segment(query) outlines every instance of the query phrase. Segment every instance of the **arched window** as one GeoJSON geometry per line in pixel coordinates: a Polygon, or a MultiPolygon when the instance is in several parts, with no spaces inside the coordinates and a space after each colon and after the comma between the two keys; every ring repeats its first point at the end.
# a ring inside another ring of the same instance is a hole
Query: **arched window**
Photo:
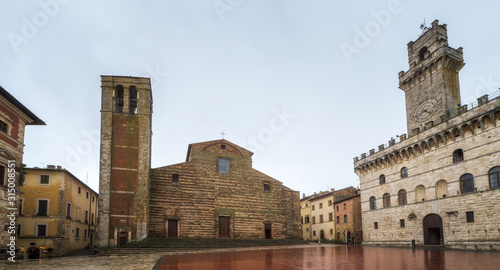
{"type": "Polygon", "coordinates": [[[420,185],[416,187],[415,192],[415,201],[418,202],[425,201],[426,197],[426,191],[424,186],[422,185],[420,185]]]}
{"type": "Polygon", "coordinates": [[[379,180],[380,184],[385,184],[386,182],[385,176],[383,173],[381,176],[380,174],[379,180]]]}
{"type": "Polygon", "coordinates": [[[138,113],[137,112],[137,90],[135,86],[130,86],[129,89],[129,113],[134,114],[138,113]]]}
{"type": "Polygon", "coordinates": [[[124,102],[123,100],[124,96],[124,89],[122,85],[116,85],[115,90],[115,112],[123,112],[123,108],[124,102]]]}
{"type": "Polygon", "coordinates": [[[464,156],[463,151],[462,149],[458,149],[453,152],[453,163],[455,163],[460,162],[464,160],[464,156]]]}
{"type": "Polygon", "coordinates": [[[448,190],[447,181],[443,180],[439,180],[436,184],[435,191],[436,189],[436,198],[443,198],[447,196],[448,194],[448,190]]]}
{"type": "Polygon", "coordinates": [[[405,167],[404,166],[401,170],[401,178],[405,178],[408,177],[408,169],[405,167]]]}
{"type": "Polygon", "coordinates": [[[383,196],[383,206],[384,208],[389,207],[391,206],[390,199],[390,195],[389,193],[385,193],[383,196]]]}
{"type": "Polygon", "coordinates": [[[465,174],[460,177],[460,181],[461,193],[466,193],[475,191],[474,190],[474,182],[473,175],[471,174],[465,174]]]}
{"type": "Polygon", "coordinates": [[[427,47],[423,47],[419,52],[419,61],[423,61],[425,59],[426,55],[426,54],[428,51],[427,47]]]}
{"type": "Polygon", "coordinates": [[[371,196],[369,200],[370,204],[370,210],[372,210],[376,209],[376,199],[373,195],[372,198],[371,196]]]}
{"type": "Polygon", "coordinates": [[[407,193],[405,189],[401,189],[400,191],[399,189],[398,195],[398,199],[399,205],[403,205],[407,204],[407,193]]]}
{"type": "Polygon", "coordinates": [[[344,223],[347,223],[348,222],[348,218],[347,215],[344,215],[344,223]]]}
{"type": "Polygon", "coordinates": [[[489,173],[490,183],[490,188],[496,188],[500,187],[500,167],[497,166],[497,167],[492,168],[489,173]]]}
{"type": "Polygon", "coordinates": [[[343,204],[343,209],[346,210],[346,203],[343,204]]]}

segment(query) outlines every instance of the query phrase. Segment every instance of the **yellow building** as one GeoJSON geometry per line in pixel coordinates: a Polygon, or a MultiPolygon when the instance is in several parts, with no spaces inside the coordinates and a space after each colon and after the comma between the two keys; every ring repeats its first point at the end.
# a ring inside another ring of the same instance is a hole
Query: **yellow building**
{"type": "Polygon", "coordinates": [[[58,166],[48,165],[46,169],[36,168],[26,168],[25,182],[21,189],[22,194],[20,198],[18,229],[18,243],[29,257],[35,257],[38,253],[40,257],[59,256],[75,251],[93,247],[95,238],[98,208],[97,209],[98,194],[68,171],[58,166]]]}
{"type": "Polygon", "coordinates": [[[302,232],[304,241],[305,240],[312,240],[311,222],[310,217],[311,219],[311,210],[309,198],[310,200],[311,196],[309,196],[305,197],[305,193],[300,201],[301,215],[302,232]]]}
{"type": "Polygon", "coordinates": [[[315,240],[332,241],[335,239],[336,225],[336,212],[334,206],[335,202],[353,196],[357,194],[357,189],[353,187],[349,187],[339,190],[322,191],[306,197],[304,193],[300,201],[303,238],[305,240],[315,240]]]}

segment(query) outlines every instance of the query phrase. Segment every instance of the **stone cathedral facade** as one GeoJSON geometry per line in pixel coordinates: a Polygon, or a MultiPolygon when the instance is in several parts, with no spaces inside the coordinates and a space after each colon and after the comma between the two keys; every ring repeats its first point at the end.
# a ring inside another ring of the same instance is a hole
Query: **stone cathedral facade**
{"type": "Polygon", "coordinates": [[[389,245],[421,245],[443,245],[447,247],[469,249],[500,249],[500,109],[500,93],[480,97],[474,104],[462,105],[459,86],[459,72],[464,65],[462,48],[455,49],[448,46],[447,25],[440,25],[436,19],[431,27],[415,41],[408,43],[409,70],[399,72],[399,88],[405,92],[406,101],[407,133],[400,135],[398,141],[391,139],[387,145],[381,145],[354,159],[354,169],[360,180],[364,244],[389,245]]]}
{"type": "Polygon", "coordinates": [[[203,142],[189,145],[186,162],[153,169],[151,167],[152,105],[151,84],[149,78],[118,76],[101,76],[102,96],[101,123],[100,180],[98,243],[100,247],[122,246],[128,242],[141,240],[149,236],[154,237],[255,238],[270,239],[301,238],[299,199],[299,192],[287,188],[283,183],[252,168],[252,157],[253,153],[226,140],[203,142]]]}

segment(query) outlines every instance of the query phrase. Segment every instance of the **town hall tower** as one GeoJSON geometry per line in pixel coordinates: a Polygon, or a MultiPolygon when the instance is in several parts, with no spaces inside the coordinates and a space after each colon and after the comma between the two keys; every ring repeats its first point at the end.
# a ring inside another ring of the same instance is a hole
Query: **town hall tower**
{"type": "Polygon", "coordinates": [[[440,25],[437,20],[432,23],[432,28],[429,29],[416,40],[408,43],[408,55],[409,69],[407,72],[401,71],[399,74],[399,88],[405,92],[406,104],[407,126],[409,136],[415,135],[450,118],[450,116],[455,115],[460,105],[459,72],[464,65],[462,48],[455,49],[448,46],[447,28],[446,24],[440,25]]]}

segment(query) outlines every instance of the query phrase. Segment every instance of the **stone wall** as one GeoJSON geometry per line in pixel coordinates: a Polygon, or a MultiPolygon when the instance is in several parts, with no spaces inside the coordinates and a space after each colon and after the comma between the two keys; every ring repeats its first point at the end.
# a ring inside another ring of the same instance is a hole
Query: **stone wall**
{"type": "Polygon", "coordinates": [[[167,220],[178,220],[178,237],[197,237],[210,238],[219,237],[219,216],[225,216],[230,217],[230,238],[264,238],[264,223],[272,224],[272,237],[278,239],[301,237],[300,224],[299,193],[291,190],[278,181],[256,170],[251,167],[251,157],[252,153],[225,140],[224,140],[189,145],[187,161],[183,163],[152,169],[151,176],[150,222],[150,236],[164,237],[168,236],[167,227],[167,220]],[[225,158],[229,160],[229,173],[218,173],[218,158],[225,158]],[[173,175],[178,175],[178,182],[172,182],[173,175]],[[269,184],[269,190],[264,190],[264,184],[269,184]]]}
{"type": "Polygon", "coordinates": [[[490,187],[489,170],[500,165],[500,128],[500,99],[495,99],[428,130],[361,160],[355,161],[355,170],[361,181],[361,197],[364,238],[366,244],[410,245],[413,239],[418,246],[424,244],[424,235],[423,218],[429,214],[438,214],[442,219],[444,245],[450,247],[488,249],[500,249],[500,207],[497,202],[500,198],[500,189],[490,187]],[[459,178],[468,173],[474,176],[474,190],[470,192],[463,192],[459,178]],[[463,161],[454,162],[453,154],[456,149],[463,149],[463,161]],[[397,193],[405,189],[407,204],[400,202],[397,193]],[[386,192],[389,196],[390,206],[383,207],[383,196],[386,192]],[[370,210],[370,199],[373,195],[376,199],[376,209],[370,210]],[[466,222],[466,212],[473,212],[474,222],[466,222]],[[408,170],[408,176],[401,178],[401,170],[405,166],[408,170]],[[385,184],[380,183],[380,175],[385,175],[385,184]],[[438,188],[438,180],[445,185],[438,188]],[[378,222],[378,229],[375,228],[374,222],[378,222]],[[423,191],[418,195],[417,187],[423,191]],[[404,227],[400,226],[403,219],[404,227]]]}

